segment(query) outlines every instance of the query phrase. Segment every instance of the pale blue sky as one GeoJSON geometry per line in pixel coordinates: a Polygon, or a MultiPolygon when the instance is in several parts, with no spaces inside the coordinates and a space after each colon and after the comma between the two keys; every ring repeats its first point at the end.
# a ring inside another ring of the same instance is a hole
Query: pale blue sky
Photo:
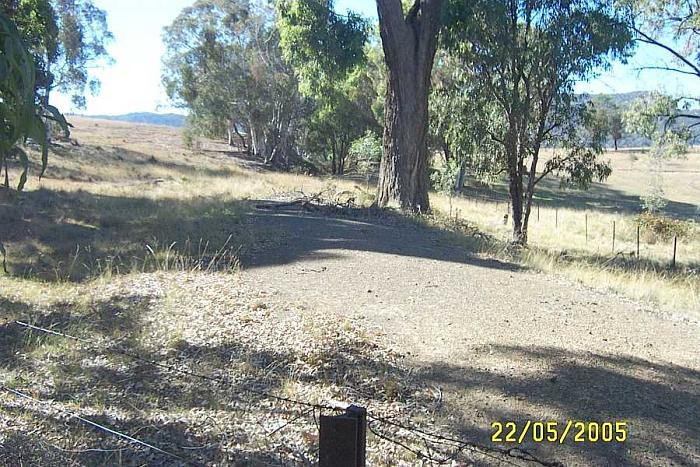
{"type": "MultiPolygon", "coordinates": [[[[87,110],[79,112],[90,114],[118,114],[141,111],[156,112],[172,111],[160,83],[161,69],[161,57],[164,50],[161,37],[163,27],[171,23],[183,8],[192,4],[194,0],[94,0],[97,6],[107,11],[109,24],[115,38],[108,50],[116,62],[108,68],[94,70],[102,82],[102,89],[97,97],[88,96],[87,110]]],[[[580,83],[577,87],[578,92],[605,93],[660,89],[673,94],[700,95],[700,89],[695,78],[654,71],[637,72],[635,68],[654,62],[669,62],[663,51],[647,46],[639,49],[628,65],[617,64],[609,71],[589,83],[580,83]]],[[[375,0],[336,0],[337,10],[342,11],[350,9],[368,16],[376,17],[375,0]]],[[[55,102],[63,111],[73,111],[68,97],[57,95],[55,102]]]]}

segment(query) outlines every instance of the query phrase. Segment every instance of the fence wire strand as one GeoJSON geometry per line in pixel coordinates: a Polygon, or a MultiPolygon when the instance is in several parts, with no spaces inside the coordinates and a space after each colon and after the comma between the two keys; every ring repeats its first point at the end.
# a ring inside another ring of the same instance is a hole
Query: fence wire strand
{"type": "Polygon", "coordinates": [[[198,465],[193,462],[186,459],[179,455],[173,453],[131,436],[100,424],[92,420],[83,417],[75,413],[56,406],[48,401],[38,399],[20,391],[0,385],[0,389],[17,397],[35,402],[57,411],[71,418],[74,418],[87,425],[128,442],[128,443],[144,447],[191,465],[198,465]]]}
{"type": "MultiPolygon", "coordinates": [[[[468,450],[494,458],[493,454],[497,454],[520,460],[535,463],[547,467],[563,467],[563,463],[543,460],[534,455],[528,451],[520,448],[514,448],[506,449],[488,446],[475,442],[458,439],[427,431],[417,427],[399,423],[385,418],[373,415],[368,413],[368,419],[404,430],[425,437],[431,438],[433,443],[438,444],[449,445],[459,450],[450,458],[445,460],[443,463],[453,459],[455,455],[464,450],[468,450]]],[[[509,463],[506,459],[497,458],[500,460],[509,463]]],[[[429,459],[435,461],[437,459],[429,459]]]]}
{"type": "MultiPolygon", "coordinates": [[[[232,385],[236,383],[229,378],[224,376],[220,377],[214,377],[179,368],[142,357],[142,356],[122,349],[118,347],[114,348],[103,348],[86,339],[81,338],[19,321],[15,321],[16,324],[25,328],[61,337],[83,343],[95,350],[103,352],[119,354],[141,362],[173,372],[211,382],[215,382],[232,385]]],[[[241,391],[262,397],[272,399],[297,405],[312,408],[338,411],[344,409],[337,407],[297,400],[250,388],[242,387],[241,391]]],[[[119,345],[113,341],[108,341],[114,345],[119,345]]]]}
{"type": "MultiPolygon", "coordinates": [[[[399,423],[388,418],[376,415],[368,411],[367,416],[369,422],[366,427],[379,438],[397,445],[420,458],[443,465],[453,460],[465,449],[511,465],[519,465],[507,459],[510,458],[533,463],[548,467],[564,467],[560,462],[542,460],[528,451],[520,448],[506,449],[488,446],[478,443],[455,438],[428,431],[418,427],[399,423]],[[453,454],[441,459],[424,452],[375,429],[372,422],[391,426],[408,432],[418,437],[429,438],[431,443],[450,447],[456,450],[453,454]]],[[[212,382],[232,384],[232,380],[227,377],[214,377],[175,367],[148,359],[132,352],[121,349],[116,341],[108,341],[117,348],[101,347],[86,339],[20,321],[14,321],[18,326],[82,343],[97,351],[118,354],[171,372],[212,382]]],[[[316,421],[316,410],[343,411],[345,407],[318,404],[285,397],[263,391],[242,387],[243,392],[308,408],[301,415],[289,421],[273,431],[271,435],[311,413],[316,421]]],[[[57,409],[86,423],[123,438],[192,464],[196,464],[181,457],[100,425],[74,414],[57,408],[57,409]]],[[[40,403],[44,402],[0,385],[0,388],[40,403]]]]}

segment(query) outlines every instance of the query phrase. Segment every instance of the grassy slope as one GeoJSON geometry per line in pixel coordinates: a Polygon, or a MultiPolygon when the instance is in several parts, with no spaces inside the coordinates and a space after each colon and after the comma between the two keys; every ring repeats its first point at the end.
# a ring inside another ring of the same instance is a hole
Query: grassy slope
{"type": "MultiPolygon", "coordinates": [[[[561,273],[592,286],[617,291],[637,299],[648,300],[675,308],[700,308],[700,229],[696,226],[700,216],[700,185],[696,176],[700,171],[700,153],[696,150],[685,159],[666,162],[663,186],[670,201],[666,210],[668,215],[697,223],[691,236],[679,240],[677,251],[677,270],[669,269],[673,252],[673,240],[660,239],[642,229],[640,233],[640,262],[636,258],[637,225],[635,219],[640,209],[639,195],[645,192],[651,179],[648,156],[638,151],[608,152],[613,168],[613,175],[604,183],[595,183],[589,191],[565,190],[560,188],[556,179],[544,180],[536,193],[535,207],[530,219],[530,250],[518,255],[523,262],[542,271],[561,273]],[[612,240],[614,222],[615,226],[614,251],[612,240]]],[[[465,196],[451,199],[441,195],[433,196],[433,206],[444,214],[458,215],[480,230],[500,240],[483,249],[497,255],[509,237],[511,226],[503,221],[508,209],[506,185],[501,183],[489,188],[472,185],[465,190],[465,196]]]]}

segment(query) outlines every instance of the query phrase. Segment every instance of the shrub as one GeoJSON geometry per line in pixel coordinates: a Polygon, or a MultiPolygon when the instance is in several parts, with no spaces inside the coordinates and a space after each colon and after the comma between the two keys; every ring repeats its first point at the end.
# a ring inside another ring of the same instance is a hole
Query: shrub
{"type": "Polygon", "coordinates": [[[662,188],[658,186],[651,188],[649,192],[641,197],[641,202],[644,212],[654,217],[661,217],[657,214],[662,211],[667,206],[668,202],[665,198],[665,194],[662,188]]]}
{"type": "Polygon", "coordinates": [[[461,167],[458,161],[452,159],[439,168],[435,169],[430,176],[431,186],[435,191],[446,194],[451,194],[455,192],[455,188],[459,177],[461,167]]]}
{"type": "Polygon", "coordinates": [[[368,130],[363,136],[352,142],[350,150],[350,157],[356,162],[359,173],[368,173],[376,171],[382,156],[382,140],[378,135],[368,130]]]}
{"type": "Polygon", "coordinates": [[[693,235],[695,231],[695,226],[693,222],[675,219],[648,212],[639,215],[636,219],[637,223],[642,229],[646,238],[651,241],[660,240],[668,240],[674,237],[684,238],[693,235]]]}

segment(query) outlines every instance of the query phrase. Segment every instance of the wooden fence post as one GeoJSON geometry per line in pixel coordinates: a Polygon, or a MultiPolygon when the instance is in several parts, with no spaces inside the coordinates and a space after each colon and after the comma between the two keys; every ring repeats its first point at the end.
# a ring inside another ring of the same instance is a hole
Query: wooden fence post
{"type": "Polygon", "coordinates": [[[558,209],[555,209],[555,228],[558,228],[558,209]]]}
{"type": "Polygon", "coordinates": [[[677,245],[677,236],[674,236],[673,253],[672,264],[672,268],[674,268],[676,267],[676,263],[677,245]]]}
{"type": "Polygon", "coordinates": [[[588,216],[589,215],[585,214],[585,241],[587,245],[588,239],[588,216]]]}
{"type": "Polygon", "coordinates": [[[637,228],[637,259],[639,259],[640,255],[640,226],[638,223],[637,228]]]}
{"type": "Polygon", "coordinates": [[[616,223],[617,222],[613,221],[612,240],[612,250],[613,254],[615,250],[616,229],[616,223]]]}
{"type": "Polygon", "coordinates": [[[538,202],[537,207],[537,220],[539,223],[540,219],[540,205],[538,202]]]}
{"type": "Polygon", "coordinates": [[[346,409],[344,414],[336,416],[327,416],[321,415],[320,419],[319,442],[319,467],[366,467],[366,442],[367,412],[364,407],[352,405],[346,409]]]}

